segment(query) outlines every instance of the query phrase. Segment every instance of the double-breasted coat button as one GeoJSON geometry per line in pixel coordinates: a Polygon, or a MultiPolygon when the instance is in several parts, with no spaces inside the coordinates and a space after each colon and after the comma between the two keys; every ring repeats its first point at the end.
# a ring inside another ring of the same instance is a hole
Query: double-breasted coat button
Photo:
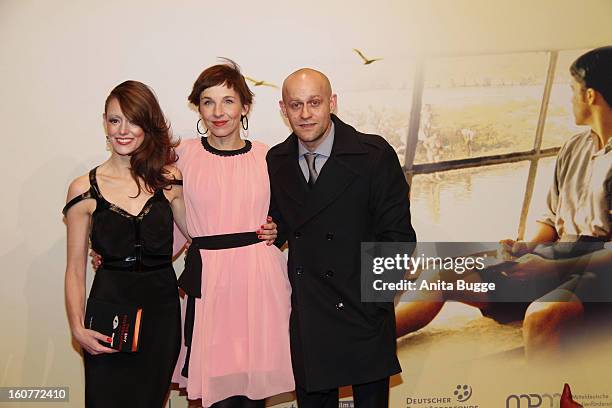
{"type": "Polygon", "coordinates": [[[344,304],[343,302],[339,302],[336,304],[336,308],[339,310],[342,310],[344,308],[344,304]]]}
{"type": "Polygon", "coordinates": [[[328,240],[332,240],[334,236],[334,233],[330,232],[329,231],[326,235],[326,239],[328,240]]]}
{"type": "Polygon", "coordinates": [[[302,235],[300,231],[295,231],[294,233],[294,237],[297,239],[299,239],[301,236],[302,235]]]}
{"type": "Polygon", "coordinates": [[[304,268],[301,266],[297,266],[295,270],[297,274],[297,275],[301,275],[303,272],[304,268]]]}
{"type": "Polygon", "coordinates": [[[325,271],[325,276],[329,277],[333,277],[334,273],[334,270],[332,269],[325,271]]]}

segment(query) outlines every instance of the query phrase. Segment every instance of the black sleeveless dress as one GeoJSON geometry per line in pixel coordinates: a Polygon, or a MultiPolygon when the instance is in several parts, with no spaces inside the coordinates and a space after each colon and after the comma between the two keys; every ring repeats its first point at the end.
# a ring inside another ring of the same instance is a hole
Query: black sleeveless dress
{"type": "MultiPolygon", "coordinates": [[[[70,201],[64,209],[64,213],[73,205],[84,199],[96,199],[96,209],[92,216],[91,239],[92,248],[102,256],[103,263],[96,272],[89,297],[113,303],[138,305],[143,308],[139,351],[134,353],[118,353],[93,356],[84,351],[85,369],[85,399],[87,408],[104,407],[162,407],[169,388],[171,378],[179,352],[181,337],[180,309],[176,277],[172,265],[173,229],[173,218],[170,206],[161,189],[155,192],[138,215],[134,216],[103,198],[96,181],[96,167],[89,174],[91,188],[87,192],[70,201]]],[[[172,184],[182,184],[178,179],[172,184]]]]}

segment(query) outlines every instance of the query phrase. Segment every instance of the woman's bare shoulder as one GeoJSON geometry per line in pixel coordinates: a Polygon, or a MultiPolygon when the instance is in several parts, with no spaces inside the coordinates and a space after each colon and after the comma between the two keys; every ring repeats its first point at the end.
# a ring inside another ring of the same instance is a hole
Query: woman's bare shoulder
{"type": "Polygon", "coordinates": [[[70,184],[68,190],[67,197],[67,201],[69,201],[75,197],[76,197],[87,192],[90,188],[89,174],[84,174],[74,179],[70,184]]]}

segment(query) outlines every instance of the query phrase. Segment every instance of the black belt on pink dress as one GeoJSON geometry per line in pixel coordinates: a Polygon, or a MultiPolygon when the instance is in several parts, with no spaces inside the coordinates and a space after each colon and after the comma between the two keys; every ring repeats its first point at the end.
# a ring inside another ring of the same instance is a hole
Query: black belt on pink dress
{"type": "Polygon", "coordinates": [[[185,292],[188,296],[200,298],[201,294],[202,261],[199,249],[216,250],[233,248],[252,245],[261,242],[256,232],[243,232],[241,233],[235,233],[196,237],[192,238],[192,242],[187,251],[185,259],[185,267],[183,272],[178,280],[178,284],[185,292]]]}

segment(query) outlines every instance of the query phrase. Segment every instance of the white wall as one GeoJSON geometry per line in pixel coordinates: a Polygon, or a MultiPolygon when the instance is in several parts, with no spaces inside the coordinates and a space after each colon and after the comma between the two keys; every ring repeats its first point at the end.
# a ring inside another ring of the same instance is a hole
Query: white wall
{"type": "MultiPolygon", "coordinates": [[[[350,49],[357,46],[372,55],[385,57],[387,64],[422,53],[445,54],[497,52],[586,47],[609,43],[612,38],[612,2],[608,0],[588,0],[494,1],[490,0],[378,1],[369,2],[312,0],[308,2],[244,1],[179,1],[172,5],[166,1],[54,1],[0,0],[0,115],[2,125],[3,159],[0,164],[4,180],[2,192],[1,230],[0,341],[0,386],[37,385],[70,385],[72,406],[82,406],[83,383],[80,356],[71,348],[63,301],[63,275],[65,263],[65,230],[60,213],[69,181],[104,160],[106,156],[101,116],[105,97],[113,86],[127,79],[138,79],[153,87],[177,135],[192,136],[197,117],[185,101],[196,75],[222,55],[236,60],[248,75],[281,84],[285,75],[302,66],[312,66],[328,72],[342,103],[342,89],[355,85],[335,68],[355,65],[355,71],[363,69],[350,49]]],[[[251,121],[251,136],[273,145],[289,134],[278,111],[279,90],[259,87],[251,121]]]]}

